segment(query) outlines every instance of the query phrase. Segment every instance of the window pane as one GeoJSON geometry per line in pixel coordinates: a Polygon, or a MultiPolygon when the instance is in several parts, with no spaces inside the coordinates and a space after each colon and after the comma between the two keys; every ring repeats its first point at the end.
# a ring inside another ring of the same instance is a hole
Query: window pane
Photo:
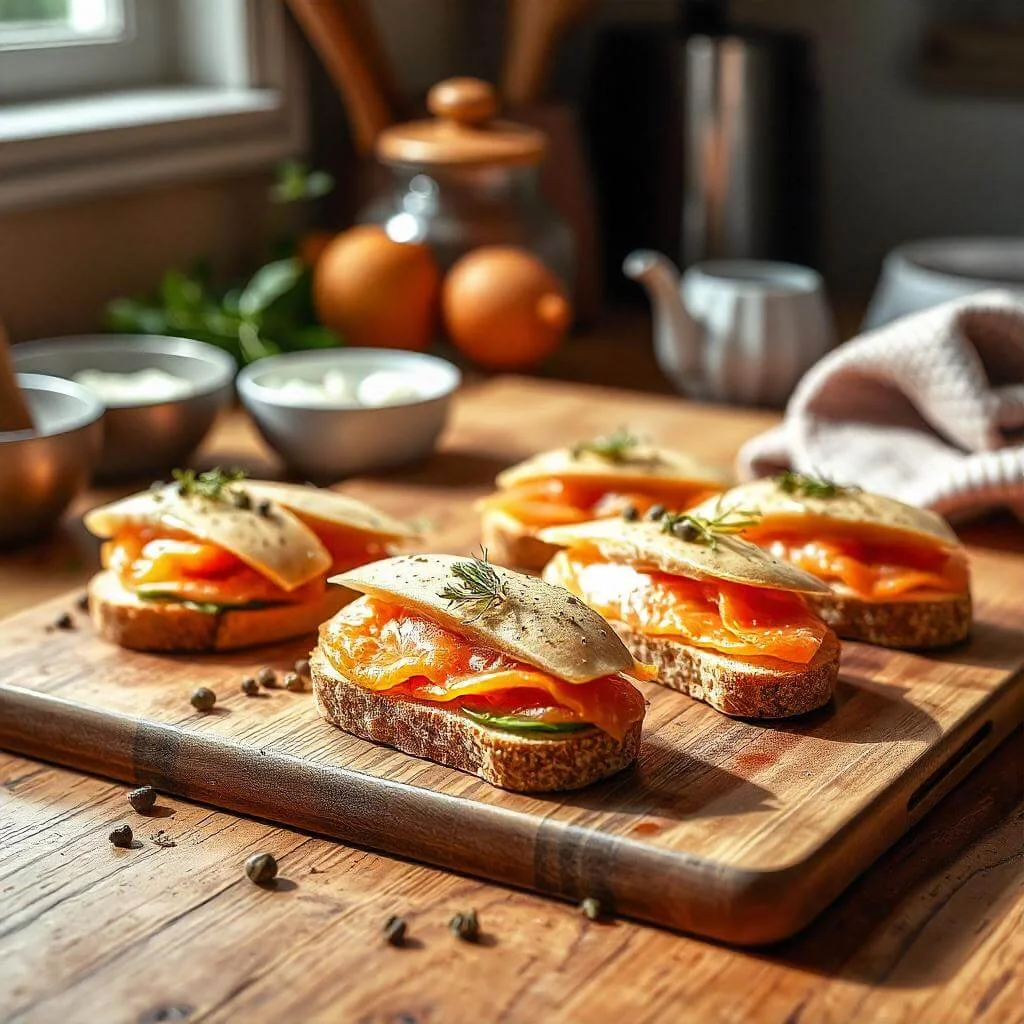
{"type": "Polygon", "coordinates": [[[0,0],[0,49],[61,45],[117,39],[123,35],[125,23],[125,0],[0,0]]]}
{"type": "Polygon", "coordinates": [[[70,0],[0,0],[0,22],[41,22],[68,21],[70,0]]]}

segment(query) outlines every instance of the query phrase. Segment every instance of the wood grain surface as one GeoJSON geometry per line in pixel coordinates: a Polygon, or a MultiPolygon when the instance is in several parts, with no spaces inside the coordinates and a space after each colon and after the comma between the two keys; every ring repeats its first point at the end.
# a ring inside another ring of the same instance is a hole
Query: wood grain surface
{"type": "MultiPolygon", "coordinates": [[[[971,645],[928,658],[848,644],[836,704],[820,714],[770,727],[728,720],[678,694],[652,686],[645,750],[638,770],[574,795],[530,798],[503,793],[467,776],[350,738],[317,719],[307,697],[278,691],[260,699],[244,698],[236,688],[242,673],[265,661],[283,668],[305,645],[202,659],[170,659],[123,652],[95,641],[81,617],[75,631],[45,630],[68,600],[11,619],[2,628],[0,738],[4,746],[116,777],[144,779],[184,795],[571,899],[593,894],[618,911],[737,942],[770,942],[801,927],[1005,736],[1020,714],[1024,638],[1015,597],[1024,582],[1024,557],[975,548],[972,556],[979,624],[971,645]],[[216,714],[200,717],[187,704],[188,688],[202,681],[222,694],[216,714]]],[[[428,517],[431,547],[466,551],[476,542],[476,526],[466,509],[500,467],[546,445],[569,442],[619,423],[723,461],[763,420],[721,410],[615,392],[497,379],[462,400],[444,451],[420,471],[348,485],[394,513],[428,517]]]]}
{"type": "Polygon", "coordinates": [[[15,1024],[154,1024],[161,1021],[336,1022],[427,1024],[610,1021],[730,1024],[740,1021],[762,1024],[1019,1024],[1024,976],[1024,860],[1022,856],[1021,749],[1020,731],[799,937],[765,950],[746,952],[616,919],[591,924],[574,907],[163,796],[150,817],[130,810],[123,787],[0,753],[0,1019],[15,1024]],[[271,851],[280,862],[280,884],[269,891],[256,888],[242,875],[243,860],[256,851],[271,851]],[[460,944],[446,930],[452,913],[476,908],[485,937],[480,945],[460,944]],[[395,950],[381,941],[382,924],[394,913],[408,921],[410,944],[395,950]],[[113,849],[106,833],[129,821],[140,843],[134,850],[113,849]],[[161,829],[176,846],[162,849],[149,838],[161,829]]]}

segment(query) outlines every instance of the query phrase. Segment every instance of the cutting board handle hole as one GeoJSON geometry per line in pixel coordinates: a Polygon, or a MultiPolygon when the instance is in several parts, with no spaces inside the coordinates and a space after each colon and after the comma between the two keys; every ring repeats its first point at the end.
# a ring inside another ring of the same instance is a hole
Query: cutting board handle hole
{"type": "Polygon", "coordinates": [[[982,744],[992,731],[994,723],[990,720],[979,726],[954,754],[931,774],[909,797],[907,807],[911,813],[960,765],[982,744]]]}

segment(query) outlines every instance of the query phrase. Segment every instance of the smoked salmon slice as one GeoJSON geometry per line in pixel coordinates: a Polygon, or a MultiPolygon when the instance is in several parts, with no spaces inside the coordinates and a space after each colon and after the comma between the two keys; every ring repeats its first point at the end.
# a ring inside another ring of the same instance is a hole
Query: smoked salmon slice
{"type": "Polygon", "coordinates": [[[481,509],[497,509],[505,512],[524,524],[534,526],[566,525],[619,515],[629,505],[642,514],[657,503],[680,509],[696,504],[715,492],[705,486],[690,484],[673,484],[663,481],[646,482],[641,479],[620,479],[575,481],[550,478],[526,482],[497,492],[480,502],[481,509]]]}
{"type": "Polygon", "coordinates": [[[658,572],[637,570],[628,565],[602,561],[595,552],[560,551],[546,570],[545,578],[568,589],[609,620],[619,621],[648,636],[669,637],[729,655],[745,657],[768,657],[791,663],[806,664],[812,661],[829,630],[797,594],[722,581],[699,581],[658,572]]]}
{"type": "Polygon", "coordinates": [[[888,601],[902,599],[915,600],[935,594],[960,594],[967,588],[969,570],[965,554],[960,550],[937,545],[894,544],[848,536],[817,535],[812,538],[788,532],[776,535],[768,533],[758,534],[755,541],[775,557],[791,562],[826,582],[842,584],[862,600],[888,601]]]}
{"type": "Polygon", "coordinates": [[[387,691],[399,697],[509,714],[523,714],[542,721],[592,724],[620,741],[644,713],[644,698],[623,676],[608,676],[586,683],[569,683],[480,644],[411,611],[371,597],[361,597],[321,626],[321,648],[335,669],[348,681],[373,692],[387,691]]]}
{"type": "MultiPolygon", "coordinates": [[[[325,578],[318,578],[291,590],[285,590],[218,545],[202,541],[185,532],[163,527],[144,527],[122,531],[103,545],[102,558],[104,567],[112,570],[127,590],[171,594],[184,600],[225,605],[241,605],[255,603],[304,603],[325,593],[325,578]]],[[[316,532],[333,559],[331,572],[340,572],[379,557],[384,548],[365,535],[324,522],[316,532]]]]}

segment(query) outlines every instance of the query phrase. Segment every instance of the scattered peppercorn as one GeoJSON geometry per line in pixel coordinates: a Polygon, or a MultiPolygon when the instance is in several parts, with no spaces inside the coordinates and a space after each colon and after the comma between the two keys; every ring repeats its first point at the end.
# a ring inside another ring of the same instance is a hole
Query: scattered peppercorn
{"type": "Polygon", "coordinates": [[[154,788],[150,786],[142,786],[129,792],[127,796],[128,801],[133,808],[140,813],[148,813],[154,806],[156,799],[156,792],[154,788]]]}
{"type": "Polygon", "coordinates": [[[112,845],[118,848],[131,848],[134,840],[133,832],[129,825],[125,824],[114,829],[109,835],[109,840],[112,845]]]}
{"type": "Polygon", "coordinates": [[[278,871],[278,866],[275,858],[270,853],[258,853],[249,857],[245,863],[245,874],[256,885],[267,885],[275,879],[278,871]]]}
{"type": "Polygon", "coordinates": [[[667,511],[666,507],[661,504],[655,504],[646,512],[646,518],[651,521],[657,521],[664,517],[667,511]]]}
{"type": "Polygon", "coordinates": [[[689,542],[693,542],[700,536],[700,532],[694,524],[688,521],[680,521],[672,524],[672,535],[679,539],[689,542]]]}
{"type": "Polygon", "coordinates": [[[260,685],[265,688],[273,688],[277,686],[277,677],[274,670],[267,666],[263,666],[258,671],[255,678],[260,685]]]}
{"type": "Polygon", "coordinates": [[[596,921],[601,917],[602,909],[600,902],[596,898],[588,897],[583,899],[579,906],[581,912],[589,921],[596,921]]]}
{"type": "Polygon", "coordinates": [[[400,916],[392,915],[386,920],[384,928],[384,934],[385,940],[389,945],[396,946],[403,946],[407,928],[406,923],[400,916]]]}
{"type": "Polygon", "coordinates": [[[639,512],[635,505],[626,505],[622,511],[622,516],[624,520],[632,522],[639,520],[639,512]]]}
{"type": "Polygon", "coordinates": [[[190,699],[191,705],[197,710],[201,712],[207,712],[213,709],[216,702],[216,693],[207,687],[202,686],[193,690],[190,699]]]}
{"type": "Polygon", "coordinates": [[[291,692],[302,692],[304,689],[304,681],[301,676],[294,672],[289,672],[284,677],[283,684],[286,689],[291,692]]]}
{"type": "Polygon", "coordinates": [[[259,503],[257,507],[257,513],[263,517],[269,517],[271,513],[271,505],[270,501],[264,500],[259,503]]]}
{"type": "Polygon", "coordinates": [[[84,593],[76,600],[76,607],[83,612],[87,612],[89,608],[89,600],[88,593],[84,593]]]}
{"type": "Polygon", "coordinates": [[[252,507],[252,500],[248,492],[244,490],[234,490],[232,493],[232,502],[235,507],[244,510],[250,510],[252,507]]]}
{"type": "Polygon", "coordinates": [[[259,691],[259,685],[257,681],[254,677],[249,676],[242,679],[240,687],[243,694],[250,697],[258,695],[259,691]]]}
{"type": "Polygon", "coordinates": [[[480,933],[478,917],[475,909],[462,913],[457,913],[449,920],[449,928],[453,935],[463,941],[472,942],[478,941],[480,933]]]}
{"type": "Polygon", "coordinates": [[[311,675],[309,658],[300,658],[295,661],[294,666],[294,671],[300,676],[305,679],[309,679],[311,675]]]}
{"type": "Polygon", "coordinates": [[[53,622],[54,628],[61,630],[73,630],[75,627],[72,617],[69,612],[64,612],[53,622]]]}

